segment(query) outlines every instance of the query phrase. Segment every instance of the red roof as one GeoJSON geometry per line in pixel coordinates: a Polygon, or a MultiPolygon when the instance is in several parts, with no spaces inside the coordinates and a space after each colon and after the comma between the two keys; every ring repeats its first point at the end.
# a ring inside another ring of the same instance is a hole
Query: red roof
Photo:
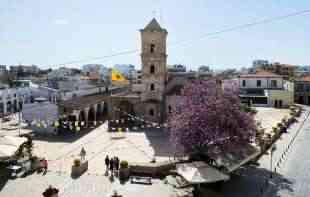
{"type": "Polygon", "coordinates": [[[304,76],[300,78],[296,79],[296,81],[299,81],[310,82],[310,75],[306,75],[308,76],[304,76]]]}
{"type": "Polygon", "coordinates": [[[278,75],[274,73],[264,70],[257,70],[256,73],[252,74],[250,74],[240,75],[241,78],[278,78],[283,76],[279,75],[278,75]]]}

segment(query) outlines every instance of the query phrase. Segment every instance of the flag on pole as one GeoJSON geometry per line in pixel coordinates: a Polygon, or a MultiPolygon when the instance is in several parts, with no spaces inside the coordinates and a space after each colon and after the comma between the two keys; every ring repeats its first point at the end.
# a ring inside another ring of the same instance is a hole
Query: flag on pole
{"type": "Polygon", "coordinates": [[[111,80],[112,82],[116,82],[117,84],[121,83],[119,84],[128,84],[128,80],[117,70],[114,68],[112,68],[111,73],[111,80]]]}

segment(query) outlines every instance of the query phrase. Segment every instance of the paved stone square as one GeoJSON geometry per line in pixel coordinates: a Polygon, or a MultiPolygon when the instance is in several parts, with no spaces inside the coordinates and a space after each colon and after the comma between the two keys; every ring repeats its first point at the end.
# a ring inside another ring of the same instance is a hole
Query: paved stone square
{"type": "Polygon", "coordinates": [[[0,197],[19,197],[23,196],[36,197],[42,197],[42,193],[50,184],[59,189],[59,197],[110,197],[115,189],[120,194],[127,197],[145,196],[152,197],[175,197],[176,190],[172,186],[164,184],[163,181],[156,179],[153,180],[153,184],[151,186],[147,185],[135,184],[131,184],[129,181],[125,184],[120,184],[116,178],[112,183],[108,177],[103,176],[89,175],[85,174],[77,179],[71,179],[70,176],[64,174],[60,175],[52,172],[48,172],[44,177],[40,174],[35,174],[22,178],[14,180],[10,180],[4,184],[5,183],[1,183],[0,188],[0,197]]]}
{"type": "Polygon", "coordinates": [[[169,141],[169,137],[163,131],[135,132],[127,132],[123,134],[125,138],[117,139],[111,139],[116,134],[114,133],[107,132],[107,122],[82,137],[71,143],[67,142],[55,141],[57,140],[49,141],[48,137],[41,139],[34,139],[35,148],[34,151],[36,155],[46,157],[49,161],[49,170],[56,172],[70,172],[73,161],[75,158],[79,158],[79,154],[82,147],[86,150],[86,158],[89,162],[89,173],[94,174],[104,174],[105,167],[104,162],[106,155],[113,156],[118,156],[122,160],[127,160],[129,163],[134,162],[150,162],[155,155],[157,161],[169,161],[169,156],[173,155],[173,148],[169,141]]]}
{"type": "Polygon", "coordinates": [[[290,110],[288,109],[284,109],[265,107],[256,107],[257,113],[255,116],[255,120],[259,122],[261,122],[262,127],[265,129],[265,132],[270,132],[272,131],[272,127],[276,127],[277,125],[277,123],[281,122],[284,117],[288,118],[289,116],[290,118],[290,110]]]}
{"type": "MultiPolygon", "coordinates": [[[[167,135],[161,131],[133,132],[129,132],[125,133],[125,138],[119,139],[112,139],[113,134],[107,131],[107,122],[82,136],[75,137],[49,136],[38,136],[34,138],[34,153],[39,156],[46,157],[49,161],[49,171],[46,176],[39,175],[35,174],[28,177],[9,181],[1,185],[0,197],[14,196],[40,196],[44,189],[50,184],[60,189],[60,196],[66,197],[73,196],[107,196],[115,189],[128,196],[137,196],[137,194],[144,196],[175,196],[176,190],[160,181],[156,180],[152,186],[136,185],[128,183],[124,185],[119,184],[117,180],[112,184],[104,174],[105,168],[104,163],[104,159],[107,154],[111,156],[117,156],[122,160],[127,160],[129,163],[134,162],[150,162],[155,155],[157,161],[168,161],[174,152],[167,135]],[[89,170],[78,179],[71,179],[70,174],[71,168],[74,158],[78,158],[82,147],[84,147],[87,153],[86,157],[89,161],[89,170]]],[[[211,196],[243,196],[243,194],[259,194],[261,185],[268,176],[269,159],[269,155],[265,155],[260,161],[260,167],[256,168],[250,167],[240,171],[240,175],[233,176],[232,179],[223,186],[223,191],[216,194],[212,191],[211,196]],[[256,174],[255,176],[248,176],[256,174]]],[[[285,117],[289,115],[289,109],[257,108],[258,112],[256,116],[256,120],[261,121],[263,127],[269,130],[285,117]]],[[[291,139],[285,135],[291,136],[294,131],[287,133],[279,140],[279,151],[274,154],[274,160],[278,160],[281,156],[281,144],[285,144],[291,139]]],[[[17,135],[18,133],[13,122],[2,125],[8,130],[1,130],[0,134],[17,135]]],[[[31,131],[22,129],[23,134],[31,131]]]]}

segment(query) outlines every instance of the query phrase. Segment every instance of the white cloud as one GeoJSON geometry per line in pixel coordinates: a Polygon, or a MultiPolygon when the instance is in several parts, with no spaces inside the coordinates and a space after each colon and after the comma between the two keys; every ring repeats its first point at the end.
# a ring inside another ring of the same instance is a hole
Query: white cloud
{"type": "Polygon", "coordinates": [[[58,19],[53,22],[57,25],[67,25],[69,22],[67,20],[63,19],[58,19]]]}

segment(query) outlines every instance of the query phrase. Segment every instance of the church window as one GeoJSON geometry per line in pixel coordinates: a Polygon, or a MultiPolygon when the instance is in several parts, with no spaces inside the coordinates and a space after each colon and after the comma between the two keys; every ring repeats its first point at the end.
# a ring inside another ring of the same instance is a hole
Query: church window
{"type": "Polygon", "coordinates": [[[150,53],[154,53],[155,51],[155,44],[151,44],[150,47],[150,53]]]}
{"type": "Polygon", "coordinates": [[[155,66],[153,65],[151,65],[150,69],[150,73],[153,74],[155,73],[155,66]]]}
{"type": "Polygon", "coordinates": [[[154,116],[154,109],[150,109],[149,111],[149,115],[152,116],[154,116]]]}
{"type": "Polygon", "coordinates": [[[150,85],[150,90],[153,91],[155,90],[155,85],[153,84],[150,85]]]}

